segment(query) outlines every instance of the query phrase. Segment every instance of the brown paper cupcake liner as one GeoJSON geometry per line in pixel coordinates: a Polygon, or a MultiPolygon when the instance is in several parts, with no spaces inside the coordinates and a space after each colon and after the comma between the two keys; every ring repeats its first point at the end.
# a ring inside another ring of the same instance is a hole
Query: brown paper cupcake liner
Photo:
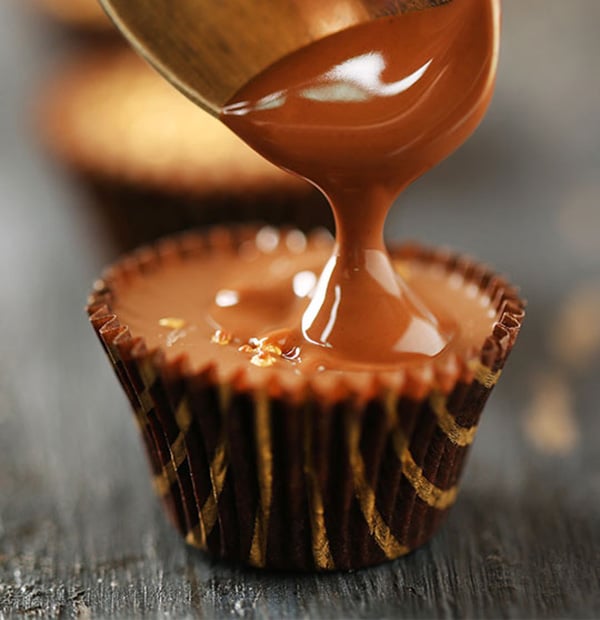
{"type": "Polygon", "coordinates": [[[184,192],[164,191],[131,182],[105,178],[91,172],[78,174],[79,181],[89,194],[90,202],[118,251],[125,252],[165,236],[189,230],[227,224],[266,223],[276,226],[292,225],[305,232],[321,226],[333,232],[334,226],[331,210],[323,196],[312,187],[293,186],[288,189],[269,186],[237,195],[227,191],[196,195],[184,192]]]}
{"type": "Polygon", "coordinates": [[[169,253],[190,254],[210,252],[213,238],[236,245],[254,237],[252,231],[244,230],[203,236],[185,235],[129,257],[108,271],[90,298],[88,313],[133,407],[150,457],[156,488],[171,518],[190,544],[222,558],[262,568],[309,571],[357,569],[402,556],[428,541],[439,527],[457,498],[458,482],[484,406],[514,344],[524,316],[524,305],[515,289],[504,280],[468,258],[415,246],[392,250],[395,258],[426,262],[461,276],[491,296],[499,320],[482,348],[468,363],[454,358],[445,363],[391,373],[365,373],[364,382],[341,380],[335,388],[310,379],[301,391],[289,391],[276,374],[269,373],[263,385],[251,385],[243,369],[233,378],[221,377],[214,363],[192,373],[185,358],[167,362],[162,351],[151,351],[120,322],[111,309],[113,283],[127,277],[127,273],[156,269],[169,253]]]}

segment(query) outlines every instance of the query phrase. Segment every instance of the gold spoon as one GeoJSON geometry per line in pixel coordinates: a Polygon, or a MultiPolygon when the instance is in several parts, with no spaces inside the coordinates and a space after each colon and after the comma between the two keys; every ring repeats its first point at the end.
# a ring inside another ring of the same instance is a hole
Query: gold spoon
{"type": "Polygon", "coordinates": [[[218,116],[223,105],[246,83],[280,58],[316,40],[351,26],[380,17],[433,7],[452,0],[99,0],[108,15],[134,47],[172,83],[191,99],[211,114],[218,116]]]}

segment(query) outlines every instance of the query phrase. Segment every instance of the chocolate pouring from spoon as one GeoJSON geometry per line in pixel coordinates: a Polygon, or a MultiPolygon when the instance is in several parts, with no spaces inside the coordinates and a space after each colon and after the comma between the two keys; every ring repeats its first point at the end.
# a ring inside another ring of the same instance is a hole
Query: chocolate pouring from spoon
{"type": "MultiPolygon", "coordinates": [[[[267,11],[260,22],[262,35],[250,29],[245,52],[252,51],[252,42],[260,41],[256,55],[239,55],[241,63],[220,77],[238,79],[227,88],[217,82],[206,86],[219,86],[226,101],[216,100],[224,121],[252,146],[275,163],[306,178],[323,190],[330,200],[336,220],[337,246],[315,289],[313,300],[303,316],[301,329],[284,334],[270,334],[283,349],[303,350],[305,344],[334,351],[343,358],[394,364],[410,356],[435,357],[444,350],[456,332],[454,326],[440,322],[412,294],[395,273],[383,241],[383,224],[393,198],[407,185],[461,145],[479,123],[491,98],[497,59],[499,12],[499,0],[455,0],[438,9],[397,17],[409,4],[347,2],[324,6],[312,0],[279,4],[279,10],[267,11]],[[266,48],[269,53],[292,40],[290,52],[280,47],[276,54],[249,69],[266,48]],[[362,299],[376,300],[379,318],[374,322],[362,299]],[[280,14],[288,29],[275,28],[268,20],[280,14]]],[[[213,61],[224,54],[230,62],[237,55],[218,38],[201,43],[211,48],[213,61]]],[[[176,55],[197,40],[191,34],[164,49],[176,55]]],[[[187,71],[199,57],[190,48],[182,56],[187,71]]],[[[192,75],[197,85],[207,76],[200,70],[192,75]]],[[[181,17],[180,6],[170,14],[175,25],[181,17]]],[[[227,10],[220,8],[209,14],[213,18],[227,10]]]]}

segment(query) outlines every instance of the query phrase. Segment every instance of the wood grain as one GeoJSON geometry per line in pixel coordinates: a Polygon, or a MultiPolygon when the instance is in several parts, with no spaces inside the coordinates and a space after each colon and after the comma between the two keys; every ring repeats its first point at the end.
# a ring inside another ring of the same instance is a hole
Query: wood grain
{"type": "Polygon", "coordinates": [[[284,2],[265,0],[216,2],[193,0],[155,0],[149,3],[144,0],[101,0],[109,16],[135,47],[164,75],[183,92],[213,115],[218,115],[223,107],[241,87],[263,70],[284,56],[322,37],[369,20],[373,16],[390,15],[424,9],[449,0],[401,0],[382,4],[379,0],[346,0],[344,4],[314,0],[295,0],[284,2]]]}
{"type": "Polygon", "coordinates": [[[73,47],[15,2],[0,4],[0,403],[0,617],[78,617],[337,618],[591,618],[600,616],[600,468],[598,398],[600,351],[590,352],[583,368],[555,355],[550,343],[561,307],[581,284],[600,287],[600,250],[585,250],[562,232],[559,215],[582,186],[600,201],[599,164],[600,125],[595,121],[600,104],[596,63],[600,50],[595,26],[600,18],[598,0],[532,0],[527,3],[505,3],[504,51],[496,100],[481,130],[461,152],[413,187],[390,218],[390,236],[413,236],[430,243],[446,243],[484,258],[521,285],[530,302],[528,322],[507,369],[485,413],[457,503],[446,525],[429,545],[401,560],[357,573],[323,576],[266,574],[215,563],[185,546],[166,522],[153,492],[132,416],[82,310],[88,290],[103,265],[114,257],[114,249],[79,187],[39,152],[28,113],[42,78],[73,47]],[[567,451],[553,452],[530,440],[532,409],[539,377],[559,376],[569,392],[575,436],[567,451]]]}

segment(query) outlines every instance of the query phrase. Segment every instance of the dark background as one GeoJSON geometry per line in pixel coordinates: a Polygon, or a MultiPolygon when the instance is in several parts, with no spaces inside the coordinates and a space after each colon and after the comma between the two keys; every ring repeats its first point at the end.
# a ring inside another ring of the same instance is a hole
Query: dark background
{"type": "Polygon", "coordinates": [[[267,575],[214,563],[186,547],[166,523],[152,491],[144,457],[127,403],[82,311],[92,281],[115,254],[84,194],[39,147],[31,115],[41,84],[77,46],[74,39],[27,8],[25,0],[0,2],[0,619],[17,614],[96,617],[100,616],[311,617],[598,617],[600,613],[600,423],[598,389],[600,377],[600,35],[599,0],[506,0],[502,57],[496,97],[484,124],[466,147],[408,190],[389,218],[388,236],[445,244],[484,259],[519,284],[530,303],[526,325],[505,374],[486,411],[470,459],[459,500],[446,525],[431,543],[408,557],[374,569],[327,576],[267,575]]]}

